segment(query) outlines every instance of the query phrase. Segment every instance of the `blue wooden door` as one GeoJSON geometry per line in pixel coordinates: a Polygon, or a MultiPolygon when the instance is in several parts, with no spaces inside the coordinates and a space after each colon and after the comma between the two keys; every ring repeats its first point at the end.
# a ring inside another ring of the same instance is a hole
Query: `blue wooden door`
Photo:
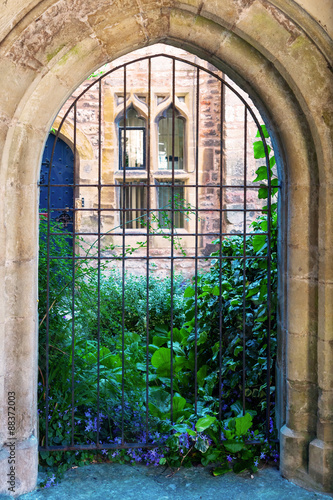
{"type": "Polygon", "coordinates": [[[40,200],[39,205],[41,213],[47,215],[48,209],[48,184],[50,181],[50,212],[48,216],[59,223],[64,230],[72,233],[73,227],[73,195],[74,173],[74,156],[70,147],[62,140],[58,138],[54,152],[52,164],[51,175],[49,176],[50,163],[52,151],[55,139],[54,135],[50,134],[47,140],[44,151],[42,161],[40,177],[40,200]]]}

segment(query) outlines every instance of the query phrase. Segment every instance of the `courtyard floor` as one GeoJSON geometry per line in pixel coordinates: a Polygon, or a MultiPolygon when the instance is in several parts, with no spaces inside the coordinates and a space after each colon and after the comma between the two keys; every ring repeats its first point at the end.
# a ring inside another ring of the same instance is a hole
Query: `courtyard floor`
{"type": "MultiPolygon", "coordinates": [[[[308,491],[282,478],[277,470],[273,468],[265,468],[254,475],[253,480],[248,472],[238,475],[232,473],[214,478],[209,471],[209,467],[205,468],[201,467],[183,468],[173,474],[171,470],[164,467],[149,467],[138,465],[133,466],[116,464],[93,464],[84,467],[72,469],[66,473],[64,479],[54,487],[42,489],[17,497],[21,500],[65,499],[72,500],[149,500],[275,500],[296,500],[329,499],[333,496],[308,491]]],[[[0,500],[8,500],[8,496],[0,494],[0,500]]]]}

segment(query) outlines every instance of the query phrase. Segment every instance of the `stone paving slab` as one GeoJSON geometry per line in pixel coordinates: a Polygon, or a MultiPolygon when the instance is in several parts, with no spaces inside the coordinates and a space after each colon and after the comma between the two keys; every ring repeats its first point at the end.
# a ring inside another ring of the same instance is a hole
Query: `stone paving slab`
{"type": "MultiPolygon", "coordinates": [[[[19,500],[41,500],[45,499],[54,500],[66,499],[71,500],[173,500],[301,500],[327,500],[332,496],[308,491],[282,478],[278,470],[271,468],[267,468],[260,471],[251,479],[249,472],[238,475],[231,473],[215,478],[209,473],[209,467],[205,468],[201,467],[183,468],[172,475],[172,471],[163,467],[147,467],[142,465],[100,464],[94,464],[70,470],[66,473],[64,479],[55,487],[43,489],[19,496],[19,500]]],[[[8,496],[0,494],[0,500],[8,500],[8,496]]]]}

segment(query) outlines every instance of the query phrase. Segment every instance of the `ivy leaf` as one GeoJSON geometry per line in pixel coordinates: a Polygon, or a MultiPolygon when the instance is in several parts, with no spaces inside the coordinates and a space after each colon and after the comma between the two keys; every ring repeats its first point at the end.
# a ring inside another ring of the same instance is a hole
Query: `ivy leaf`
{"type": "MultiPolygon", "coordinates": [[[[266,125],[263,124],[259,126],[261,127],[264,137],[266,138],[269,138],[269,135],[267,130],[266,125]]],[[[257,137],[261,137],[259,130],[258,129],[256,136],[257,137]]]]}
{"type": "Polygon", "coordinates": [[[275,156],[273,156],[269,159],[270,167],[272,168],[276,163],[275,156]]]}
{"type": "MultiPolygon", "coordinates": [[[[265,158],[265,150],[264,145],[262,141],[257,141],[253,143],[254,157],[256,159],[265,158]]],[[[271,149],[269,145],[267,145],[267,147],[268,155],[271,151],[271,149]]]]}
{"type": "Polygon", "coordinates": [[[260,187],[258,191],[258,198],[261,199],[266,199],[268,196],[268,188],[266,187],[260,187]]]}
{"type": "Polygon", "coordinates": [[[234,351],[234,355],[237,356],[239,352],[243,351],[243,346],[238,345],[238,346],[235,347],[234,351]]]}
{"type": "MultiPolygon", "coordinates": [[[[257,177],[252,181],[254,182],[263,181],[261,180],[266,180],[268,179],[267,172],[267,167],[265,166],[260,166],[256,171],[257,177]]],[[[272,175],[272,170],[270,170],[270,175],[272,175]]]]}
{"type": "Polygon", "coordinates": [[[200,452],[205,453],[208,449],[210,445],[208,440],[203,438],[199,436],[198,437],[195,446],[195,448],[199,450],[200,452]]]}

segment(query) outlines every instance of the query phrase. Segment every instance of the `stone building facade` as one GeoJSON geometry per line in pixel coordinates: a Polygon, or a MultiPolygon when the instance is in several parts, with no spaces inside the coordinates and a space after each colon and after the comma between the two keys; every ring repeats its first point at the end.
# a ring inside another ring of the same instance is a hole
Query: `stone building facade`
{"type": "MultiPolygon", "coordinates": [[[[96,242],[96,237],[88,234],[97,231],[98,190],[88,185],[95,185],[98,176],[99,154],[99,141],[102,146],[102,184],[120,186],[103,188],[101,196],[102,220],[102,232],[107,233],[102,239],[103,256],[120,256],[122,247],[122,212],[123,154],[124,78],[123,64],[130,63],[126,68],[127,155],[135,154],[126,167],[126,181],[133,185],[126,190],[125,209],[133,209],[125,214],[126,248],[135,248],[135,255],[146,256],[146,250],[138,248],[145,240],[147,190],[141,183],[150,183],[151,233],[149,252],[153,270],[165,276],[170,270],[170,259],[154,261],[154,257],[170,256],[170,240],[164,236],[171,233],[166,217],[170,220],[172,168],[171,156],[172,148],[172,61],[171,57],[177,57],[175,64],[175,186],[176,207],[185,209],[175,214],[176,255],[195,256],[195,232],[199,233],[197,254],[201,257],[199,269],[209,268],[210,263],[205,259],[217,246],[211,243],[219,237],[220,221],[215,209],[222,208],[222,232],[228,235],[251,230],[250,223],[258,214],[263,205],[256,190],[247,190],[246,203],[253,211],[248,211],[246,228],[243,220],[244,196],[243,181],[250,185],[255,177],[255,171],[264,161],[254,161],[252,145],[258,128],[249,112],[245,129],[245,106],[233,89],[243,97],[257,115],[259,122],[263,121],[247,94],[211,64],[183,50],[158,43],[152,47],[141,49],[122,57],[98,70],[77,89],[60,111],[53,125],[53,131],[56,132],[69,106],[84,92],[77,102],[75,125],[79,143],[85,142],[88,147],[78,149],[76,160],[76,183],[85,186],[77,188],[75,193],[76,231],[82,233],[85,243],[81,247],[81,255],[96,242]],[[150,145],[148,150],[148,56],[156,56],[151,61],[150,145]],[[207,69],[225,80],[230,87],[224,86],[210,74],[201,70],[199,74],[199,95],[197,104],[197,68],[186,61],[207,69]],[[199,222],[197,228],[195,222],[196,192],[194,186],[198,180],[198,194],[199,222]],[[92,83],[105,73],[101,81],[101,121],[99,115],[99,86],[92,83]],[[221,203],[219,186],[221,179],[223,184],[233,187],[223,189],[221,203]],[[155,210],[165,208],[163,214],[155,210]],[[132,145],[136,153],[129,151],[132,145]],[[120,66],[120,70],[109,71],[120,66]]],[[[61,126],[60,137],[73,148],[74,113],[72,111],[61,126]]],[[[175,261],[175,270],[189,276],[193,274],[194,260],[175,261]]],[[[128,272],[145,273],[146,261],[127,261],[128,272]]]]}

